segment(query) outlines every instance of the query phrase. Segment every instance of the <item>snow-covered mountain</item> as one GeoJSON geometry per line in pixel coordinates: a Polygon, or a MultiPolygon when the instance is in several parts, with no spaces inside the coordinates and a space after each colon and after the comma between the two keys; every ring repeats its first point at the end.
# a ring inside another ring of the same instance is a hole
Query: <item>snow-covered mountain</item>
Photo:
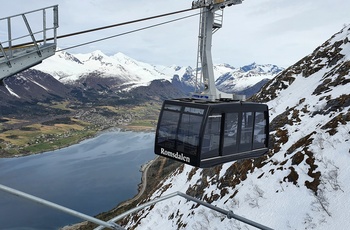
{"type": "MultiPolygon", "coordinates": [[[[112,56],[108,56],[99,51],[86,54],[77,54],[73,55],[61,50],[54,56],[46,60],[41,64],[33,68],[52,75],[58,80],[66,84],[85,84],[92,81],[91,78],[97,79],[110,87],[126,90],[141,86],[149,85],[152,80],[160,79],[164,79],[171,82],[185,93],[194,91],[195,79],[194,81],[195,70],[190,67],[152,65],[135,60],[121,53],[118,53],[112,56]]],[[[254,63],[237,69],[227,64],[215,65],[214,72],[217,79],[216,83],[218,88],[226,92],[235,93],[249,89],[259,83],[258,90],[262,86],[261,81],[266,82],[283,69],[273,65],[258,65],[254,63]]]]}
{"type": "Polygon", "coordinates": [[[172,98],[184,97],[184,93],[182,92],[173,85],[169,76],[178,75],[185,77],[185,73],[191,71],[189,68],[183,68],[175,66],[167,67],[156,67],[145,63],[139,62],[120,53],[110,57],[105,55],[99,51],[88,54],[73,55],[63,51],[57,52],[52,58],[47,59],[41,64],[15,75],[2,80],[0,86],[0,115],[17,114],[15,115],[25,114],[29,116],[36,111],[41,111],[44,113],[48,109],[41,105],[48,103],[53,103],[59,101],[68,101],[74,108],[76,103],[80,105],[88,104],[91,105],[106,105],[110,106],[127,104],[136,104],[151,100],[161,101],[165,99],[172,98]],[[30,108],[34,108],[32,112],[30,108]]]}
{"type": "MultiPolygon", "coordinates": [[[[210,169],[200,169],[185,165],[181,166],[159,185],[146,201],[178,191],[182,192],[267,226],[276,229],[347,229],[349,224],[350,188],[350,25],[332,37],[310,54],[272,79],[253,99],[268,104],[270,111],[271,125],[270,123],[271,150],[268,156],[229,163],[210,169]]],[[[179,197],[174,197],[144,209],[130,218],[124,227],[135,229],[256,229],[241,222],[226,217],[214,211],[179,197]]]]}
{"type": "MultiPolygon", "coordinates": [[[[71,54],[62,50],[54,55],[28,70],[3,80],[0,86],[1,114],[6,111],[17,113],[23,108],[23,103],[35,104],[52,100],[77,100],[82,103],[90,103],[107,104],[112,100],[114,105],[119,100],[127,98],[139,102],[149,99],[159,99],[184,97],[195,90],[195,69],[189,67],[153,65],[138,61],[121,53],[110,56],[105,55],[100,51],[84,54],[71,54]]],[[[217,87],[225,92],[250,95],[257,92],[268,80],[278,73],[281,69],[272,65],[259,65],[254,63],[240,68],[235,68],[227,64],[215,65],[214,70],[217,87]]]]}
{"type": "Polygon", "coordinates": [[[83,54],[76,54],[74,55],[64,51],[57,52],[54,56],[46,60],[41,64],[34,67],[36,69],[50,74],[64,83],[71,84],[78,81],[87,76],[92,75],[97,76],[100,78],[113,78],[118,79],[118,82],[122,83],[142,85],[147,84],[153,80],[158,79],[163,79],[171,81],[174,74],[182,75],[187,70],[177,66],[163,67],[165,66],[155,66],[145,63],[137,61],[121,53],[118,53],[112,56],[108,56],[98,50],[91,53],[83,54]]]}
{"type": "Polygon", "coordinates": [[[247,95],[249,97],[258,91],[259,91],[262,86],[284,69],[275,65],[269,64],[264,65],[260,65],[253,63],[236,69],[231,67],[231,71],[223,72],[218,76],[220,76],[216,81],[217,88],[221,91],[228,93],[235,93],[247,95]]]}

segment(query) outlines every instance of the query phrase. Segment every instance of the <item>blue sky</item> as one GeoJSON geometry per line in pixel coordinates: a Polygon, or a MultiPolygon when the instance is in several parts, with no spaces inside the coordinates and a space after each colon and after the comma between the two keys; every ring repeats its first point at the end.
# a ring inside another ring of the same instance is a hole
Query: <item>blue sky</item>
{"type": "MultiPolygon", "coordinates": [[[[350,17],[348,11],[350,7],[350,0],[296,0],[292,1],[284,0],[245,0],[242,4],[226,8],[224,14],[224,27],[214,34],[212,51],[214,64],[225,63],[238,67],[255,62],[262,64],[274,64],[284,67],[291,65],[310,53],[345,25],[350,23],[350,17]]],[[[58,31],[59,35],[132,20],[190,8],[192,0],[155,0],[151,1],[93,0],[84,1],[78,0],[12,0],[2,3],[2,8],[7,12],[1,11],[0,18],[52,5],[59,4],[60,26],[58,31]]],[[[199,15],[187,19],[147,30],[69,50],[72,53],[87,53],[98,49],[109,55],[121,52],[137,60],[155,64],[168,65],[195,66],[196,58],[199,15]]],[[[188,13],[132,25],[120,27],[59,40],[58,47],[65,48],[85,42],[117,34],[195,13],[195,10],[188,13]]]]}

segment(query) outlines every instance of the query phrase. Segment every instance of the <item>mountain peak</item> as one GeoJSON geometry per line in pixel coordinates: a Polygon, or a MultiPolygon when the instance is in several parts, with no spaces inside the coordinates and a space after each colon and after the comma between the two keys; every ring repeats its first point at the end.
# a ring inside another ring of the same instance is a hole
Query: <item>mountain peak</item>
{"type": "Polygon", "coordinates": [[[112,56],[117,59],[128,59],[131,57],[129,57],[123,53],[119,52],[118,52],[112,56]]]}
{"type": "Polygon", "coordinates": [[[58,48],[56,53],[57,57],[65,60],[75,62],[79,64],[83,64],[80,60],[73,55],[65,51],[60,49],[61,48],[58,48]]]}
{"type": "Polygon", "coordinates": [[[104,54],[101,50],[97,50],[90,53],[89,61],[90,60],[96,60],[101,61],[105,58],[108,58],[108,56],[104,54]]]}
{"type": "Polygon", "coordinates": [[[130,65],[139,66],[141,62],[139,62],[132,58],[124,54],[124,53],[119,52],[117,53],[111,57],[119,62],[119,63],[124,64],[130,65]]]}
{"type": "Polygon", "coordinates": [[[261,73],[263,72],[267,73],[276,74],[282,71],[284,69],[272,64],[258,64],[255,62],[252,63],[244,66],[239,69],[245,72],[253,71],[257,73],[261,73]]]}
{"type": "Polygon", "coordinates": [[[245,72],[247,72],[256,68],[257,66],[258,65],[254,62],[248,65],[246,65],[240,68],[242,70],[245,72]]]}

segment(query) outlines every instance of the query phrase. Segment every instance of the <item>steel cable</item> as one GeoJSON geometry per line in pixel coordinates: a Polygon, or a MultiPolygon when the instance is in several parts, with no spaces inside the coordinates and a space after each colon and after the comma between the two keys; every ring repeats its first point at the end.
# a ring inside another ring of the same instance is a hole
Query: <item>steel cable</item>
{"type": "MultiPolygon", "coordinates": [[[[120,36],[121,36],[144,30],[148,29],[162,25],[185,19],[186,19],[197,15],[201,13],[198,13],[194,14],[171,20],[164,22],[156,24],[149,26],[144,27],[126,32],[110,36],[83,43],[69,47],[56,51],[56,52],[66,50],[75,48],[93,43],[101,41],[106,40],[120,36]]],[[[78,34],[73,34],[76,35],[78,34]]]]}

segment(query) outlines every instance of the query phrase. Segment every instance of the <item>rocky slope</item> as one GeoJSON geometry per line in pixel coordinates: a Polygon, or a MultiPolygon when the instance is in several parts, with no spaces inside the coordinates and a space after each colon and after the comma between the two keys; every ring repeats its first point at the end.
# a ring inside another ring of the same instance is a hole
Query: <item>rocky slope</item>
{"type": "MultiPolygon", "coordinates": [[[[344,229],[348,225],[350,184],[348,183],[350,158],[350,40],[350,27],[348,26],[333,36],[313,52],[275,77],[252,99],[269,105],[271,122],[270,126],[271,150],[268,156],[226,164],[205,170],[184,165],[180,167],[170,176],[159,183],[158,188],[146,201],[178,191],[182,192],[275,229],[344,229]]],[[[130,229],[255,229],[245,224],[229,218],[179,197],[175,197],[152,206],[123,221],[123,226],[130,229]]]]}

